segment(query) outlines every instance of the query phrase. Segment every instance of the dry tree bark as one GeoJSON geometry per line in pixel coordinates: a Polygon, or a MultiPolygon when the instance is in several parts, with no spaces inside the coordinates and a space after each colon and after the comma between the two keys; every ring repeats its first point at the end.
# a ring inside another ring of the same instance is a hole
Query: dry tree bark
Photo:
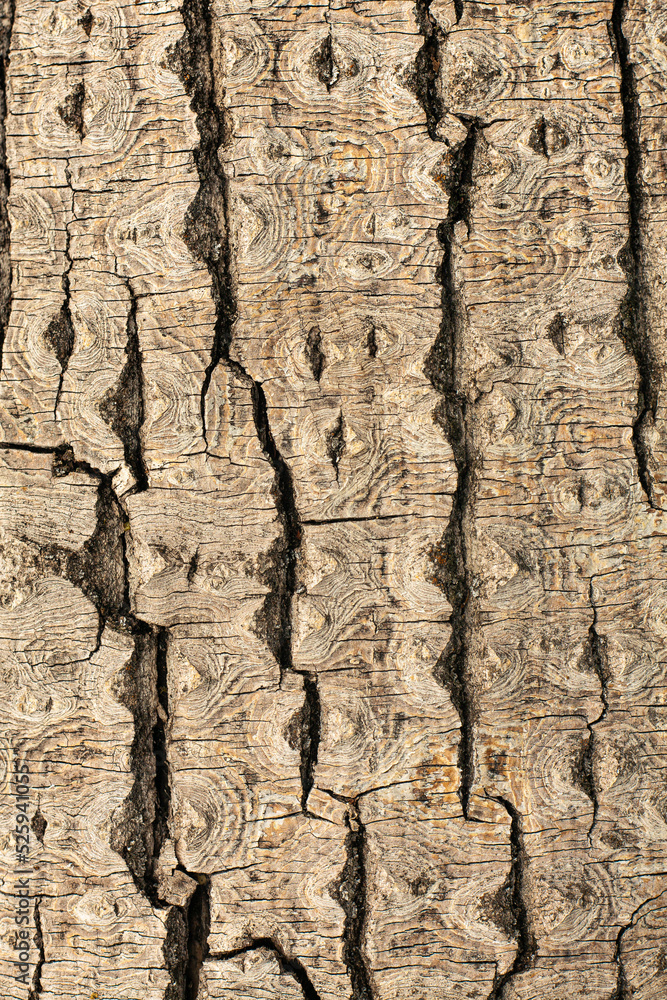
{"type": "Polygon", "coordinates": [[[663,0],[179,0],[1,0],[0,326],[2,345],[0,400],[1,981],[6,998],[406,1000],[659,1000],[667,995],[666,833],[667,491],[665,182],[667,13],[663,0]]]}

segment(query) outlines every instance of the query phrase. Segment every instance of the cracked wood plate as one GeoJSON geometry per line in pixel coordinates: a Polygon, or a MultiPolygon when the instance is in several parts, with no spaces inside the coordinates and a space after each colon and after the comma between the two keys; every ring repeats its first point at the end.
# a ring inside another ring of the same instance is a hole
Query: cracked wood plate
{"type": "Polygon", "coordinates": [[[150,0],[0,0],[0,982],[8,1000],[576,1000],[667,1000],[667,634],[665,185],[667,16],[662,0],[451,0],[150,0]]]}

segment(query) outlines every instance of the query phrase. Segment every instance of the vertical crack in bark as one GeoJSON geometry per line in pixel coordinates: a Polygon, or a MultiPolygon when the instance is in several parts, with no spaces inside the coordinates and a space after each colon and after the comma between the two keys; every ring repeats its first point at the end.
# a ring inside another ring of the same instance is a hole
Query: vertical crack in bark
{"type": "MultiPolygon", "coordinates": [[[[71,256],[71,236],[68,222],[65,226],[65,247],[64,251],[65,267],[61,279],[61,284],[64,294],[64,300],[58,313],[52,319],[44,334],[44,338],[54,352],[61,368],[60,376],[53,409],[54,419],[56,418],[65,376],[75,344],[75,334],[71,311],[71,293],[70,276],[73,266],[73,260],[71,256]]],[[[71,176],[68,164],[65,168],[65,174],[72,195],[71,214],[74,219],[74,192],[71,182],[71,176]]]]}
{"type": "Polygon", "coordinates": [[[531,967],[537,955],[538,947],[533,931],[526,900],[525,872],[528,861],[523,842],[523,823],[521,815],[515,806],[508,800],[500,796],[488,796],[505,808],[510,820],[511,868],[510,873],[510,907],[517,932],[517,949],[514,961],[509,970],[500,976],[496,973],[492,990],[488,1000],[505,1000],[505,987],[515,976],[531,967]]]}
{"type": "Polygon", "coordinates": [[[127,337],[125,351],[127,360],[120,374],[117,386],[106,394],[99,408],[100,414],[123,444],[125,460],[130,469],[135,480],[134,492],[144,492],[148,487],[148,477],[144,459],[141,438],[141,431],[144,420],[144,389],[142,355],[137,324],[137,313],[138,301],[129,277],[126,282],[130,300],[130,306],[127,318],[127,337]]]}
{"type": "Polygon", "coordinates": [[[319,692],[316,679],[312,676],[304,675],[304,703],[297,716],[298,733],[297,742],[301,752],[300,771],[302,792],[301,797],[301,807],[304,814],[308,813],[307,805],[309,796],[314,783],[314,772],[317,762],[320,736],[321,716],[321,706],[319,692]]]}
{"type": "Polygon", "coordinates": [[[231,270],[231,249],[229,239],[229,201],[228,180],[218,154],[226,141],[228,132],[224,107],[219,104],[216,95],[213,52],[212,19],[209,0],[184,0],[181,10],[185,31],[174,51],[178,71],[187,93],[191,98],[191,107],[195,114],[200,143],[193,153],[200,182],[199,190],[186,215],[185,241],[193,255],[205,263],[211,277],[213,299],[216,312],[216,320],[209,364],[206,368],[201,391],[200,408],[203,438],[206,444],[206,398],[214,371],[223,359],[228,359],[233,324],[237,309],[231,270]]]}
{"type": "MultiPolygon", "coordinates": [[[[458,222],[470,227],[474,163],[481,125],[476,119],[463,119],[467,129],[466,139],[453,151],[448,187],[449,199],[447,220],[438,227],[438,238],[444,250],[438,276],[442,289],[442,321],[436,340],[427,357],[424,370],[432,385],[443,398],[434,416],[451,444],[458,475],[449,523],[441,542],[431,550],[438,581],[452,606],[451,637],[434,670],[435,678],[448,689],[461,723],[458,759],[460,778],[459,796],[465,818],[469,819],[469,807],[475,772],[474,732],[477,712],[472,679],[472,651],[478,627],[479,612],[470,558],[470,542],[474,529],[474,507],[480,462],[475,443],[474,400],[468,399],[463,376],[463,342],[466,323],[465,303],[457,284],[454,260],[454,231],[458,222]]],[[[424,0],[416,5],[417,22],[425,41],[416,61],[417,95],[425,111],[429,136],[439,142],[437,131],[444,112],[438,86],[442,44],[446,38],[430,12],[430,0],[424,0]]]]}
{"type": "Polygon", "coordinates": [[[187,935],[187,960],[185,972],[185,979],[184,1000],[198,1000],[201,973],[204,962],[209,954],[209,948],[208,939],[210,931],[210,877],[203,875],[197,875],[198,884],[190,900],[186,913],[187,935]]]}
{"type": "Polygon", "coordinates": [[[438,128],[444,112],[438,83],[440,67],[440,48],[445,39],[445,35],[430,11],[432,0],[417,0],[415,7],[415,15],[420,33],[424,38],[424,42],[416,58],[415,69],[417,97],[425,112],[427,128],[430,138],[435,141],[439,141],[438,128]]]}
{"type": "Polygon", "coordinates": [[[467,820],[475,772],[474,732],[477,712],[472,677],[472,652],[479,625],[479,611],[470,559],[470,543],[474,530],[474,509],[479,471],[479,458],[475,442],[474,402],[467,398],[462,377],[463,338],[465,325],[465,306],[456,284],[453,259],[453,232],[458,221],[469,225],[471,193],[478,124],[470,122],[466,139],[455,152],[447,220],[440,226],[438,235],[444,251],[440,274],[442,286],[442,322],[438,336],[426,359],[425,371],[432,385],[444,398],[435,416],[451,445],[457,470],[457,482],[449,523],[442,540],[433,550],[437,579],[452,606],[452,635],[435,668],[435,676],[449,691],[461,723],[459,748],[460,798],[464,815],[467,820]]]}
{"type": "Polygon", "coordinates": [[[265,950],[275,955],[282,973],[289,974],[300,985],[305,1000],[320,1000],[320,996],[311,981],[307,971],[299,959],[287,956],[280,944],[272,938],[257,938],[247,945],[227,952],[210,954],[210,960],[225,961],[252,951],[265,950]]]}
{"type": "Polygon", "coordinates": [[[113,824],[111,846],[123,858],[138,890],[150,900],[152,907],[161,908],[164,904],[157,893],[156,864],[166,827],[166,817],[163,813],[164,803],[160,801],[168,791],[168,776],[161,789],[160,781],[164,782],[164,774],[159,765],[156,753],[163,732],[159,729],[157,663],[157,636],[148,626],[135,620],[132,624],[135,648],[126,670],[122,689],[118,693],[119,699],[132,714],[134,721],[134,736],[130,756],[130,766],[134,779],[133,786],[113,824]]]}
{"type": "Polygon", "coordinates": [[[301,744],[302,801],[307,802],[319,740],[319,698],[315,673],[294,670],[292,654],[292,604],[297,582],[297,563],[302,533],[291,472],[277,446],[269,423],[266,399],[262,384],[251,376],[239,362],[229,357],[237,308],[232,277],[228,181],[217,153],[228,137],[225,113],[216,89],[212,19],[209,0],[185,0],[181,10],[185,31],[174,52],[186,90],[190,97],[201,141],[194,155],[201,185],[186,217],[186,241],[193,253],[205,262],[211,276],[216,322],[210,362],[206,370],[201,396],[201,413],[203,436],[206,443],[205,405],[211,379],[216,367],[222,362],[250,389],[256,435],[275,475],[273,494],[279,519],[283,528],[283,539],[271,548],[271,568],[264,573],[270,591],[258,616],[257,623],[280,668],[281,680],[286,672],[299,673],[304,679],[305,702],[303,716],[308,722],[301,744]]]}
{"type": "Polygon", "coordinates": [[[345,425],[342,410],[332,428],[325,434],[327,453],[335,472],[336,479],[337,483],[339,479],[339,466],[340,460],[345,450],[345,435],[344,437],[345,425]]]}
{"type": "Polygon", "coordinates": [[[598,616],[593,589],[593,577],[589,585],[589,597],[593,618],[583,656],[585,665],[594,671],[600,682],[600,698],[602,709],[597,718],[587,723],[589,736],[583,751],[582,760],[582,772],[583,786],[593,805],[593,818],[588,833],[589,844],[592,845],[592,835],[597,821],[599,806],[597,784],[594,769],[595,743],[595,726],[606,719],[609,707],[608,694],[608,683],[610,675],[607,638],[597,632],[598,616]]]}
{"type": "Polygon", "coordinates": [[[11,228],[8,211],[8,202],[11,180],[7,159],[6,136],[7,104],[7,78],[11,40],[15,13],[15,0],[2,0],[0,18],[0,372],[3,365],[3,349],[12,306],[12,270],[10,250],[11,228]]]}
{"type": "Polygon", "coordinates": [[[37,948],[38,956],[33,974],[31,988],[28,995],[28,1000],[38,1000],[42,992],[42,987],[41,978],[43,967],[45,963],[45,949],[41,918],[41,898],[36,898],[34,905],[33,914],[35,931],[33,939],[37,948]]]}
{"type": "Polygon", "coordinates": [[[366,921],[366,831],[360,817],[358,799],[347,799],[330,793],[333,797],[348,803],[348,810],[345,816],[345,821],[348,831],[346,838],[346,859],[339,883],[331,893],[342,908],[345,915],[343,933],[343,958],[350,975],[352,990],[351,1000],[373,1000],[373,991],[370,973],[364,953],[363,941],[366,921]]]}
{"type": "Polygon", "coordinates": [[[626,148],[625,178],[628,195],[629,235],[626,263],[628,290],[622,304],[618,321],[620,336],[628,352],[634,356],[639,376],[637,416],[633,424],[633,444],[637,461],[639,479],[650,505],[656,507],[653,485],[651,439],[655,422],[662,380],[661,367],[651,340],[645,300],[647,291],[644,271],[645,199],[641,181],[642,157],[640,134],[640,111],[633,64],[629,57],[629,45],[623,31],[625,0],[614,0],[612,17],[609,23],[610,33],[620,65],[620,90],[623,113],[622,133],[626,148]]]}
{"type": "Polygon", "coordinates": [[[331,91],[334,88],[340,77],[340,71],[335,59],[333,47],[331,29],[328,34],[313,54],[311,64],[318,80],[326,86],[327,91],[331,91]]]}
{"type": "Polygon", "coordinates": [[[624,935],[635,926],[636,920],[641,910],[662,897],[667,891],[666,889],[641,903],[632,913],[629,921],[619,929],[616,940],[613,960],[617,967],[617,984],[610,1000],[631,1000],[635,991],[628,981],[622,954],[622,944],[624,935]]]}

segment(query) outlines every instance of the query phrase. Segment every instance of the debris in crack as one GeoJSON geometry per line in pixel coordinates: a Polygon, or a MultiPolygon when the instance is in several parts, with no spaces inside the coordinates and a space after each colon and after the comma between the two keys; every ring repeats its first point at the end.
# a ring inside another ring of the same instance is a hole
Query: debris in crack
{"type": "Polygon", "coordinates": [[[629,46],[623,30],[623,23],[626,0],[614,0],[612,16],[609,26],[620,67],[620,89],[623,112],[622,133],[626,148],[625,176],[628,195],[629,237],[624,263],[627,275],[628,289],[618,316],[618,333],[627,351],[634,356],[639,376],[637,408],[637,415],[633,425],[633,444],[638,466],[638,477],[650,505],[656,507],[653,484],[651,441],[662,382],[661,369],[651,337],[645,302],[644,258],[646,253],[644,243],[645,220],[644,197],[641,180],[642,166],[639,115],[639,101],[636,88],[634,67],[629,58],[629,46]]]}
{"type": "Polygon", "coordinates": [[[12,269],[10,253],[10,240],[11,228],[7,205],[11,181],[7,159],[6,140],[7,100],[7,79],[9,56],[15,13],[15,0],[3,0],[0,15],[0,372],[2,368],[4,344],[12,306],[12,269]]]}
{"type": "Polygon", "coordinates": [[[185,981],[184,1000],[197,1000],[199,993],[199,988],[202,966],[209,954],[209,946],[208,941],[210,930],[210,880],[208,876],[199,875],[197,878],[199,883],[192,896],[187,909],[186,920],[188,937],[187,950],[187,960],[185,972],[185,981]]]}
{"type": "Polygon", "coordinates": [[[257,950],[265,950],[274,954],[277,959],[281,971],[290,975],[300,984],[305,1000],[320,1000],[319,995],[311,981],[307,971],[299,959],[288,957],[283,949],[277,942],[270,938],[259,938],[242,947],[223,953],[215,953],[210,955],[211,960],[224,961],[257,950]]]}
{"type": "Polygon", "coordinates": [[[37,1000],[41,994],[42,990],[41,976],[45,960],[45,950],[43,933],[41,921],[41,898],[37,898],[35,902],[33,911],[35,932],[33,939],[37,948],[38,954],[38,958],[34,969],[31,988],[28,995],[28,1000],[37,1000]]]}
{"type": "Polygon", "coordinates": [[[133,492],[144,492],[148,487],[148,477],[143,455],[141,440],[141,430],[144,420],[144,389],[142,363],[142,356],[137,325],[137,299],[131,283],[127,278],[127,286],[130,297],[130,307],[127,320],[127,340],[125,350],[127,361],[121,372],[117,386],[106,394],[99,407],[100,415],[123,443],[125,460],[131,471],[136,484],[133,492]]]}
{"type": "Polygon", "coordinates": [[[335,472],[337,483],[339,476],[339,463],[345,449],[344,424],[342,410],[337,420],[332,429],[326,433],[326,441],[327,453],[335,472]]]}
{"type": "Polygon", "coordinates": [[[58,106],[57,111],[64,124],[78,135],[81,142],[85,137],[86,133],[86,129],[83,117],[83,109],[86,97],[85,85],[82,81],[75,85],[73,90],[66,98],[62,105],[58,106]]]}
{"type": "Polygon", "coordinates": [[[589,843],[592,843],[592,834],[597,821],[599,807],[597,787],[594,770],[595,740],[595,726],[606,719],[609,707],[608,694],[608,685],[610,674],[607,637],[597,632],[598,616],[597,608],[594,599],[593,578],[589,585],[589,599],[593,614],[593,618],[582,658],[582,665],[595,673],[599,679],[602,710],[598,717],[587,724],[589,736],[582,752],[580,772],[582,786],[593,804],[593,818],[588,833],[589,843]]]}
{"type": "Polygon", "coordinates": [[[373,992],[370,973],[367,966],[363,948],[366,914],[366,833],[360,817],[358,801],[350,799],[345,821],[348,831],[345,841],[347,856],[340,880],[331,891],[333,897],[343,909],[345,915],[343,934],[343,958],[351,978],[352,992],[351,1000],[373,1000],[373,992]]]}
{"type": "Polygon", "coordinates": [[[525,895],[525,876],[527,861],[523,840],[523,827],[522,818],[516,807],[508,800],[500,796],[488,796],[503,806],[510,818],[511,865],[509,880],[509,902],[515,924],[517,937],[517,949],[513,965],[501,976],[496,973],[492,990],[487,1000],[504,1000],[506,986],[514,976],[529,969],[537,956],[538,948],[527,907],[525,895]]]}
{"type": "Polygon", "coordinates": [[[305,351],[307,360],[315,380],[319,383],[326,359],[322,349],[322,336],[319,327],[313,325],[307,334],[305,351]]]}
{"type": "Polygon", "coordinates": [[[465,140],[454,152],[447,220],[439,227],[439,238],[444,250],[440,274],[442,289],[442,321],[438,336],[426,359],[425,371],[432,385],[444,397],[434,416],[451,444],[458,475],[449,523],[441,542],[431,550],[436,569],[435,578],[452,606],[451,637],[434,670],[435,678],[448,688],[461,723],[458,761],[461,778],[459,794],[465,818],[469,817],[469,806],[475,771],[474,731],[476,718],[476,708],[472,677],[472,653],[478,628],[479,611],[470,562],[470,542],[473,532],[473,515],[480,461],[475,441],[474,400],[467,398],[461,372],[465,307],[456,285],[452,252],[454,226],[460,222],[470,225],[470,201],[476,148],[480,127],[472,120],[465,140]]]}

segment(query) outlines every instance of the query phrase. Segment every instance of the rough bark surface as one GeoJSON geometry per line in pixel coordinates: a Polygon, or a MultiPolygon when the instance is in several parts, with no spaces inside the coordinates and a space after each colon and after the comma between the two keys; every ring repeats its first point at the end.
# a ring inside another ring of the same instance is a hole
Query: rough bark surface
{"type": "Polygon", "coordinates": [[[663,0],[310,0],[0,0],[0,987],[9,1000],[299,1000],[667,1000],[667,346],[666,173],[667,10],[663,0]],[[29,774],[29,921],[17,925],[17,770],[29,774]],[[29,975],[19,977],[20,926],[29,928],[29,975]]]}

